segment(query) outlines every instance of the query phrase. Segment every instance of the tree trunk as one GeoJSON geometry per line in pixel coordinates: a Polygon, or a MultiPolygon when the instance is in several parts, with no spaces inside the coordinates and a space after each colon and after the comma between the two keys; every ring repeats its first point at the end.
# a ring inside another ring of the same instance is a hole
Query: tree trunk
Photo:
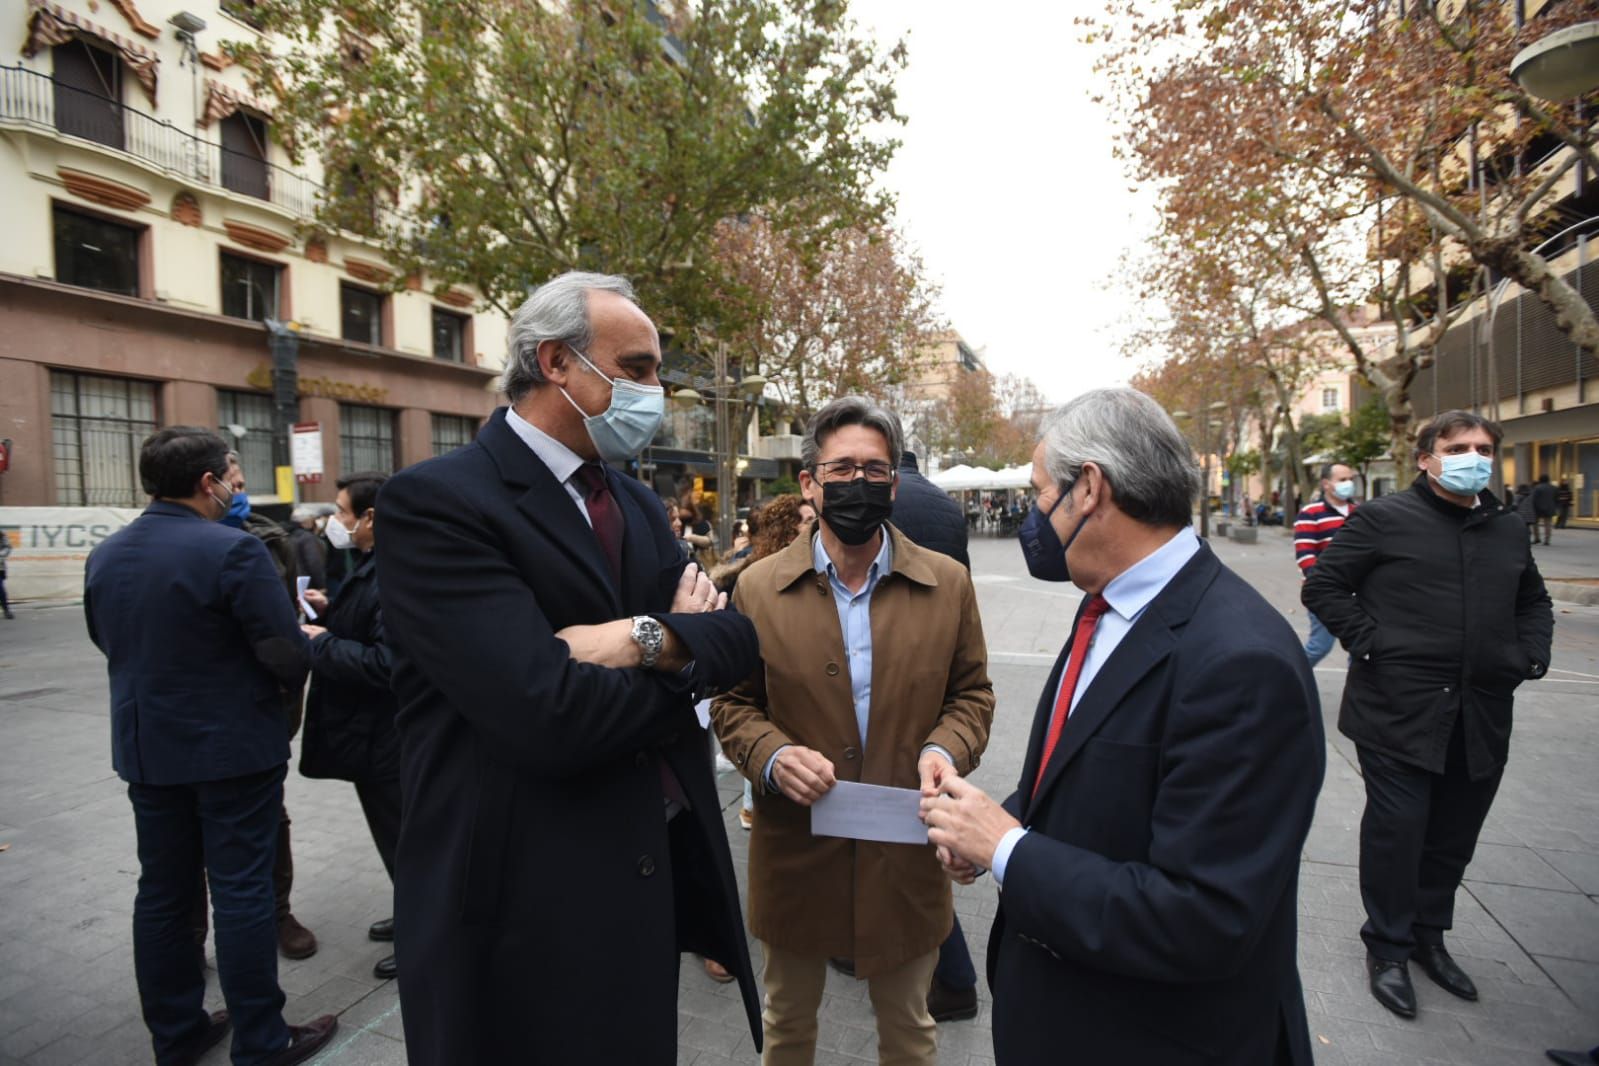
{"type": "Polygon", "coordinates": [[[1580,293],[1552,269],[1547,260],[1521,248],[1512,238],[1476,241],[1470,247],[1475,260],[1519,283],[1526,291],[1534,292],[1553,314],[1557,327],[1585,353],[1599,360],[1599,319],[1580,293]]]}

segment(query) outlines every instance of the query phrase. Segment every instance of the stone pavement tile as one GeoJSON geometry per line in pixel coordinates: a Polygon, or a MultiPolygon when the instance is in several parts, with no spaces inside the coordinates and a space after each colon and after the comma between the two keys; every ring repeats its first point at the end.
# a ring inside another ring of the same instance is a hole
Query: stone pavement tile
{"type": "Polygon", "coordinates": [[[738,1028],[696,1017],[690,1018],[679,1034],[679,1045],[706,1053],[710,1056],[737,1060],[741,1055],[754,1055],[753,1042],[746,1027],[742,1025],[738,1028]]]}
{"type": "Polygon", "coordinates": [[[1554,867],[1549,864],[1533,849],[1521,846],[1479,843],[1464,876],[1465,880],[1564,891],[1571,891],[1575,886],[1554,867]]]}
{"type": "Polygon", "coordinates": [[[1464,886],[1529,953],[1599,962],[1599,902],[1581,893],[1550,891],[1471,882],[1464,886]]]}
{"type": "Polygon", "coordinates": [[[340,1027],[329,1047],[312,1061],[318,1066],[406,1066],[407,1059],[403,1043],[367,1031],[353,1030],[347,1033],[345,1021],[341,1018],[340,1027]]]}
{"type": "Polygon", "coordinates": [[[1575,1004],[1580,1014],[1594,1020],[1595,1035],[1593,1043],[1599,1045],[1599,964],[1545,956],[1535,956],[1534,960],[1575,1004]]]}
{"type": "Polygon", "coordinates": [[[1464,1017],[1462,1022],[1472,1041],[1496,1048],[1510,1049],[1535,1054],[1552,1047],[1592,1047],[1595,1038],[1595,1020],[1582,1018],[1571,1012],[1556,1014],[1525,1008],[1522,1013],[1489,1018],[1464,1017]]]}
{"type": "Polygon", "coordinates": [[[68,1034],[48,1044],[23,1059],[27,1066],[75,1066],[79,1063],[98,1062],[98,1049],[94,1040],[73,1034],[68,1034]]]}
{"type": "Polygon", "coordinates": [[[1552,849],[1535,849],[1540,857],[1564,876],[1579,890],[1590,895],[1599,895],[1599,853],[1591,852],[1567,851],[1552,849]]]}
{"type": "Polygon", "coordinates": [[[1424,989],[1417,985],[1418,1003],[1423,1007],[1415,1020],[1401,1019],[1376,1002],[1367,992],[1353,997],[1329,993],[1306,993],[1307,1009],[1313,1001],[1319,1012],[1349,1021],[1364,1023],[1369,1026],[1412,1027],[1423,1032],[1444,1036],[1458,1037],[1463,1035],[1462,1023],[1451,1014],[1427,1009],[1427,997],[1424,989]]]}

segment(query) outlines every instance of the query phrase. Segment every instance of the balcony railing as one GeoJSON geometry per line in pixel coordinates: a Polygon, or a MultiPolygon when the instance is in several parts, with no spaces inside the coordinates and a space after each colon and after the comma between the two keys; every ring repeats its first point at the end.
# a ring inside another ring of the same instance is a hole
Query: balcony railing
{"type": "Polygon", "coordinates": [[[19,66],[0,66],[0,122],[27,125],[100,144],[124,153],[184,181],[226,189],[273,203],[300,218],[313,218],[321,199],[322,187],[304,175],[264,161],[249,154],[233,151],[114,100],[58,82],[50,76],[19,66]]]}

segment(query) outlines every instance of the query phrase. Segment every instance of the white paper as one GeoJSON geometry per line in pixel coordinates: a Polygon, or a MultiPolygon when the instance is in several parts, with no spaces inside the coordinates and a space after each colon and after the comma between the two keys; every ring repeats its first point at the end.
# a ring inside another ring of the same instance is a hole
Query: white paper
{"type": "Polygon", "coordinates": [[[919,818],[920,791],[843,781],[837,781],[833,787],[811,806],[811,830],[813,835],[830,836],[895,843],[924,844],[928,843],[927,828],[919,818]]]}
{"type": "Polygon", "coordinates": [[[306,599],[305,595],[311,580],[309,576],[296,576],[296,592],[299,605],[305,614],[308,620],[315,620],[318,616],[316,611],[306,599]]]}
{"type": "Polygon", "coordinates": [[[710,723],[711,701],[708,699],[698,701],[694,707],[700,728],[708,730],[710,723]]]}

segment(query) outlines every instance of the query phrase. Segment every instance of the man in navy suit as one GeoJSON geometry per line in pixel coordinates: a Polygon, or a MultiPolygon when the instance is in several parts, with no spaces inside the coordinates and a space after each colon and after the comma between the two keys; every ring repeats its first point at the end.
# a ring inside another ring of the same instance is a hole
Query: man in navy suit
{"type": "Polygon", "coordinates": [[[1287,621],[1200,543],[1189,523],[1199,479],[1189,447],[1156,402],[1128,388],[1087,393],[1055,413],[1033,458],[1037,504],[1020,531],[1021,547],[1034,577],[1076,583],[1087,594],[1068,642],[1042,694],[1018,790],[1001,805],[959,778],[923,801],[924,819],[952,877],[964,881],[989,868],[1003,887],[987,959],[998,1063],[1311,1064],[1311,1051],[1296,958],[1296,901],[1299,858],[1326,764],[1316,685],[1287,621]]]}
{"type": "Polygon", "coordinates": [[[277,944],[272,873],[290,742],[283,692],[300,688],[308,670],[308,645],[265,547],[255,537],[217,522],[228,511],[227,445],[213,430],[172,426],[145,440],[139,456],[140,481],[154,500],[140,517],[102,543],[87,562],[84,603],[90,637],[109,660],[113,768],[129,785],[141,869],[134,909],[134,963],[143,1014],[160,1066],[192,1064],[233,1025],[232,1061],[239,1066],[285,1066],[308,1059],[331,1039],[337,1020],[328,1014],[303,1027],[286,1026],[281,1013],[285,998],[277,983],[277,944]],[[214,899],[218,973],[228,1011],[206,1015],[204,961],[194,944],[190,918],[203,886],[202,868],[214,899]]]}
{"type": "Polygon", "coordinates": [[[512,317],[504,388],[512,407],[496,412],[473,444],[393,476],[379,498],[385,531],[376,551],[382,609],[393,657],[402,751],[403,818],[396,864],[396,947],[408,1057],[413,1066],[514,1062],[666,1064],[676,1062],[678,965],[681,951],[717,960],[738,977],[753,1038],[761,1040],[756,995],[707,742],[692,708],[701,694],[742,681],[760,662],[754,630],[679,553],[658,500],[644,485],[607,465],[631,460],[651,441],[664,413],[658,333],[623,278],[572,272],[541,286],[512,317]]]}

